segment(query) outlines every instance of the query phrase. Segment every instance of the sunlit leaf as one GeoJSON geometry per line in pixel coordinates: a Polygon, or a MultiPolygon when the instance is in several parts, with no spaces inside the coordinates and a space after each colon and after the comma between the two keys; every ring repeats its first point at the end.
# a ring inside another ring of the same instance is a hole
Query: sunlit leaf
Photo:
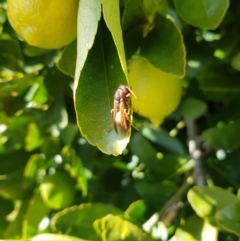
{"type": "Polygon", "coordinates": [[[231,232],[239,236],[240,236],[240,202],[238,199],[238,201],[227,206],[218,211],[215,216],[217,224],[222,228],[229,232],[231,232]]]}
{"type": "Polygon", "coordinates": [[[207,222],[195,215],[189,217],[185,220],[183,221],[181,227],[180,225],[176,231],[175,236],[177,241],[186,241],[184,240],[193,241],[200,241],[198,240],[205,241],[211,240],[213,241],[217,241],[218,237],[217,236],[218,232],[216,228],[212,226],[207,222]]]}
{"type": "Polygon", "coordinates": [[[83,67],[88,54],[89,49],[92,47],[96,33],[97,33],[98,21],[100,20],[101,8],[101,1],[99,0],[82,0],[79,2],[78,17],[77,42],[77,59],[75,73],[75,85],[76,85],[79,79],[81,71],[83,67]]]}
{"type": "Polygon", "coordinates": [[[101,236],[102,240],[114,241],[118,241],[123,239],[127,241],[153,241],[153,239],[141,229],[141,228],[134,224],[120,217],[109,214],[101,219],[95,221],[94,226],[95,228],[98,232],[99,236],[101,236]]]}
{"type": "Polygon", "coordinates": [[[203,218],[207,218],[212,224],[216,225],[216,223],[214,217],[215,213],[219,210],[226,206],[231,204],[236,201],[237,201],[237,197],[233,194],[228,191],[218,187],[198,187],[196,186],[189,190],[187,197],[192,207],[199,216],[203,218]]]}
{"type": "Polygon", "coordinates": [[[79,81],[77,84],[75,95],[75,109],[76,109],[78,125],[83,136],[88,140],[90,144],[97,146],[101,151],[107,154],[117,155],[121,154],[129,140],[130,133],[126,136],[117,134],[113,128],[113,125],[111,117],[111,110],[113,107],[113,98],[114,94],[117,89],[119,84],[126,84],[126,79],[121,67],[117,51],[110,34],[104,25],[101,25],[95,40],[94,45],[90,51],[79,81]]]}
{"type": "Polygon", "coordinates": [[[126,62],[123,42],[122,31],[120,21],[120,19],[119,0],[102,0],[103,10],[103,14],[106,24],[109,29],[111,33],[118,52],[119,57],[123,71],[125,75],[127,79],[128,73],[126,62]]]}
{"type": "Polygon", "coordinates": [[[95,220],[103,217],[108,214],[112,214],[119,215],[123,213],[122,211],[112,205],[97,203],[92,204],[82,204],[78,206],[73,206],[65,209],[59,212],[55,215],[51,221],[51,225],[53,229],[64,234],[73,235],[73,236],[90,240],[99,240],[93,228],[93,224],[95,220]]]}

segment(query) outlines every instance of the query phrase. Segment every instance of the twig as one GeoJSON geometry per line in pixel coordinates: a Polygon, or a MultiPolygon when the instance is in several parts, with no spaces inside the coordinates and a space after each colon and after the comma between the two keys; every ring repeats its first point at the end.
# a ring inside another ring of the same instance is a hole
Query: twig
{"type": "Polygon", "coordinates": [[[189,190],[193,183],[193,179],[192,177],[188,177],[186,181],[184,183],[178,190],[165,204],[162,209],[152,215],[150,219],[145,222],[142,227],[146,232],[150,232],[150,231],[154,224],[156,224],[167,210],[167,209],[175,204],[179,201],[181,196],[189,190]]]}
{"type": "Polygon", "coordinates": [[[201,147],[201,142],[200,138],[197,134],[197,130],[195,122],[193,119],[185,119],[187,129],[188,139],[189,152],[191,156],[195,163],[194,168],[194,179],[196,183],[198,186],[202,186],[206,185],[206,181],[204,168],[203,159],[203,153],[201,147]]]}

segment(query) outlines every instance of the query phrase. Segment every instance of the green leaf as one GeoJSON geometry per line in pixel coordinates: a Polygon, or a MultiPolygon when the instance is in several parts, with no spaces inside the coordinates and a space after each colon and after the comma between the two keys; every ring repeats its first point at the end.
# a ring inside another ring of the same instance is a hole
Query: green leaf
{"type": "Polygon", "coordinates": [[[128,72],[126,63],[124,47],[123,42],[122,31],[120,21],[120,19],[119,0],[102,0],[103,9],[103,13],[104,19],[108,28],[112,35],[113,40],[117,49],[122,68],[125,75],[128,80],[128,72]]]}
{"type": "Polygon", "coordinates": [[[6,175],[23,169],[27,162],[29,157],[31,156],[31,153],[24,151],[26,150],[21,149],[19,150],[17,150],[10,153],[0,155],[0,175],[6,175]]]}
{"type": "Polygon", "coordinates": [[[31,199],[25,216],[25,220],[27,223],[27,228],[26,233],[27,237],[33,236],[33,235],[37,233],[39,224],[44,217],[48,215],[51,210],[50,208],[45,205],[39,193],[40,192],[36,192],[31,199]]]}
{"type": "Polygon", "coordinates": [[[39,187],[40,193],[41,196],[46,206],[53,209],[57,210],[65,207],[71,204],[73,200],[75,193],[75,183],[73,179],[65,172],[57,172],[54,174],[45,176],[39,187]]]}
{"type": "Polygon", "coordinates": [[[78,83],[80,75],[88,54],[89,49],[92,47],[96,33],[97,33],[98,21],[100,20],[101,12],[101,1],[99,0],[82,0],[79,2],[77,31],[77,58],[74,81],[75,79],[75,85],[78,83]]]}
{"type": "Polygon", "coordinates": [[[168,150],[171,152],[182,155],[186,153],[186,151],[180,140],[175,137],[171,137],[167,131],[162,128],[158,128],[152,125],[145,125],[141,130],[142,135],[149,140],[155,144],[168,150]]]}
{"type": "Polygon", "coordinates": [[[143,222],[144,220],[144,216],[146,212],[147,208],[147,207],[143,200],[139,200],[137,201],[136,201],[130,204],[130,205],[126,211],[125,210],[124,216],[128,217],[126,218],[130,217],[135,220],[139,222],[143,222]]]}
{"type": "Polygon", "coordinates": [[[60,232],[64,234],[66,233],[70,235],[90,240],[99,240],[93,228],[93,224],[95,220],[103,217],[108,214],[112,214],[117,215],[123,214],[123,212],[117,208],[112,205],[103,204],[99,203],[95,203],[93,204],[82,204],[78,206],[69,207],[59,212],[52,218],[51,223],[53,230],[60,232]]]}
{"type": "Polygon", "coordinates": [[[221,22],[227,10],[229,5],[229,1],[227,0],[214,0],[216,1],[208,0],[191,0],[187,1],[183,0],[174,0],[175,7],[177,12],[184,21],[191,25],[204,29],[216,29],[221,22]]]}
{"type": "Polygon", "coordinates": [[[185,75],[186,55],[185,48],[183,43],[183,39],[181,34],[175,25],[171,20],[167,19],[160,15],[156,15],[155,26],[149,33],[142,43],[140,55],[147,58],[154,67],[158,68],[164,72],[170,73],[180,78],[185,75]]]}
{"type": "Polygon", "coordinates": [[[232,204],[225,207],[218,211],[215,215],[216,221],[219,226],[228,232],[231,232],[239,236],[240,236],[240,202],[238,199],[238,201],[232,204]]]}
{"type": "Polygon", "coordinates": [[[103,218],[95,221],[94,223],[94,227],[103,241],[117,241],[121,240],[130,241],[153,241],[153,239],[141,229],[141,228],[134,224],[120,217],[109,214],[103,218]]]}
{"type": "Polygon", "coordinates": [[[219,210],[228,205],[233,203],[233,202],[237,201],[237,197],[228,191],[218,187],[198,187],[196,186],[189,190],[187,197],[192,207],[199,216],[203,218],[207,218],[213,225],[216,225],[214,218],[215,213],[219,210]]]}
{"type": "Polygon", "coordinates": [[[77,238],[72,236],[60,234],[46,233],[42,234],[39,234],[35,236],[32,239],[31,237],[31,241],[54,241],[58,240],[65,241],[92,241],[90,240],[85,240],[77,238]]]}
{"type": "Polygon", "coordinates": [[[4,180],[1,180],[0,183],[0,195],[7,199],[23,199],[30,195],[35,187],[35,183],[32,179],[20,177],[21,176],[6,176],[8,177],[4,180]]]}
{"type": "Polygon", "coordinates": [[[200,117],[206,112],[207,108],[207,107],[206,103],[200,100],[191,97],[186,99],[185,99],[181,105],[181,111],[184,118],[195,119],[199,118],[200,117]]]}
{"type": "Polygon", "coordinates": [[[229,123],[225,125],[217,127],[213,127],[206,130],[202,133],[201,137],[203,141],[207,142],[207,143],[215,148],[222,149],[229,151],[232,151],[240,147],[240,141],[239,137],[240,133],[240,126],[239,122],[235,122],[237,123],[229,123]]]}
{"type": "Polygon", "coordinates": [[[23,63],[23,56],[19,44],[16,40],[8,39],[0,39],[0,64],[1,68],[4,67],[14,71],[22,71],[23,63]]]}
{"type": "Polygon", "coordinates": [[[81,159],[77,156],[74,150],[69,148],[68,146],[65,146],[61,152],[61,154],[63,161],[69,165],[67,170],[72,177],[76,179],[78,188],[82,191],[82,194],[85,198],[87,195],[87,180],[84,169],[81,159]]]}
{"type": "Polygon", "coordinates": [[[143,0],[128,0],[126,4],[123,12],[122,23],[123,29],[125,30],[135,25],[138,25],[147,21],[147,18],[144,9],[143,0]]]}
{"type": "Polygon", "coordinates": [[[209,241],[209,240],[213,241],[217,241],[218,239],[218,233],[217,229],[212,226],[207,222],[201,219],[198,216],[194,215],[189,217],[183,222],[181,222],[182,224],[177,229],[175,235],[176,240],[179,241],[209,241]]]}
{"type": "Polygon", "coordinates": [[[37,148],[43,144],[44,140],[43,136],[42,138],[42,133],[36,123],[30,123],[27,128],[27,134],[25,140],[25,148],[27,151],[31,151],[37,148]]]}
{"type": "Polygon", "coordinates": [[[104,25],[100,25],[93,47],[90,51],[79,81],[75,93],[75,109],[76,109],[78,125],[82,134],[89,142],[91,144],[98,147],[103,152],[107,154],[117,155],[121,154],[129,141],[129,137],[130,133],[126,136],[118,134],[114,131],[111,116],[111,110],[113,107],[113,98],[114,94],[117,89],[119,84],[123,84],[126,85],[126,79],[121,67],[116,48],[110,34],[104,25]]]}
{"type": "Polygon", "coordinates": [[[66,47],[61,57],[61,58],[57,64],[57,67],[64,73],[74,78],[75,71],[76,67],[77,51],[77,43],[78,42],[74,41],[66,47]]]}

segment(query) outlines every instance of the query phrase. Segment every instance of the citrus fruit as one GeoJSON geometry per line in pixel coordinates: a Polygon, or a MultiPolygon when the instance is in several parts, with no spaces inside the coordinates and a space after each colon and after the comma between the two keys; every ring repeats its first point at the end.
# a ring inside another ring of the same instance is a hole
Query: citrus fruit
{"type": "Polygon", "coordinates": [[[13,28],[17,33],[21,37],[29,44],[41,48],[52,49],[56,49],[66,45],[73,41],[76,37],[77,29],[77,16],[78,6],[79,0],[11,0],[7,0],[7,12],[9,21],[13,28]]]}
{"type": "Polygon", "coordinates": [[[132,98],[133,109],[141,115],[150,119],[153,124],[157,125],[161,124],[164,118],[168,115],[175,110],[179,103],[181,98],[181,80],[173,75],[166,73],[152,66],[146,58],[138,57],[132,64],[130,67],[130,71],[129,76],[130,85],[137,98],[132,98]]]}

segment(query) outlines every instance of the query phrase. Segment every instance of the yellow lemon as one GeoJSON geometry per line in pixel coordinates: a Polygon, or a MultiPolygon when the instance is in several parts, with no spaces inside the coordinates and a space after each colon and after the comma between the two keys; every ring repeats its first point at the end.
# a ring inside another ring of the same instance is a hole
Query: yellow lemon
{"type": "Polygon", "coordinates": [[[129,79],[131,87],[137,98],[132,98],[133,108],[141,115],[150,119],[153,124],[157,125],[161,124],[164,118],[168,115],[175,110],[179,103],[181,98],[181,80],[173,75],[166,73],[154,67],[149,63],[147,59],[139,57],[133,63],[130,68],[129,79]]]}
{"type": "Polygon", "coordinates": [[[30,45],[42,48],[51,49],[56,49],[66,45],[73,41],[76,37],[77,29],[77,15],[79,0],[7,0],[7,12],[9,21],[13,28],[17,33],[21,37],[30,45]]]}

